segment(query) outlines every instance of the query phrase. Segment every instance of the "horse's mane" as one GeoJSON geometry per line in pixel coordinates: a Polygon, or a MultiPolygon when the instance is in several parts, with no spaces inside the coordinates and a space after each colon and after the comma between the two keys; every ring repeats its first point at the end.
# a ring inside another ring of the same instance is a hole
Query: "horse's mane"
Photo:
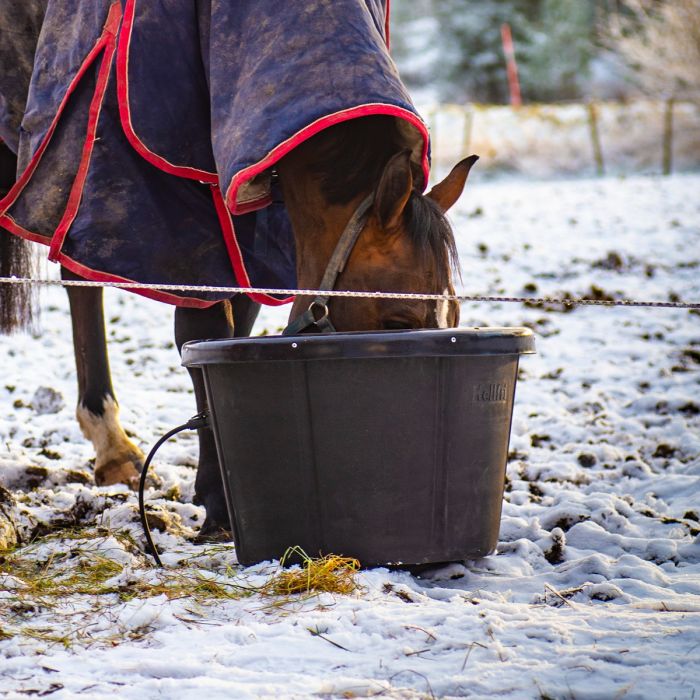
{"type": "MultiPolygon", "coordinates": [[[[378,115],[350,120],[328,128],[315,137],[316,155],[310,166],[320,180],[322,193],[330,204],[345,205],[361,193],[372,191],[377,185],[386,164],[391,157],[406,148],[407,144],[394,117],[378,115]]],[[[449,269],[457,270],[457,252],[453,231],[444,214],[433,200],[415,188],[404,211],[404,226],[420,254],[433,259],[438,277],[437,283],[445,289],[449,283],[449,269]]],[[[424,173],[414,165],[414,182],[422,183],[424,173]]]]}

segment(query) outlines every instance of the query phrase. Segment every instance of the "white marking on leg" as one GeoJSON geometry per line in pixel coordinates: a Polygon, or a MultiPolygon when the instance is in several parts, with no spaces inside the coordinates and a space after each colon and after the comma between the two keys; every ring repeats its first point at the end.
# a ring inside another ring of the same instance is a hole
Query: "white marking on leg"
{"type": "Polygon", "coordinates": [[[114,446],[129,440],[120,424],[118,416],[120,407],[112,397],[106,396],[103,401],[103,414],[98,416],[82,405],[78,405],[76,415],[83,435],[91,441],[98,455],[106,454],[112,451],[114,446]]]}
{"type": "Polygon", "coordinates": [[[96,415],[80,404],[75,412],[83,435],[92,442],[96,455],[95,473],[108,464],[112,469],[118,465],[142,460],[143,456],[139,448],[135,446],[127,436],[119,421],[119,406],[112,397],[106,396],[103,402],[103,415],[96,415]]]}

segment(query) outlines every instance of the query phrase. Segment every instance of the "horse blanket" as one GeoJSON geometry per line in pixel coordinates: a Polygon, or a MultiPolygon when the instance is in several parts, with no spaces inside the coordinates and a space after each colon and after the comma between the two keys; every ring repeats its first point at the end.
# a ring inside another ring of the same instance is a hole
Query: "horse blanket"
{"type": "MultiPolygon", "coordinates": [[[[334,123],[373,114],[391,115],[399,119],[427,179],[428,134],[403,85],[388,52],[388,0],[104,0],[4,0],[0,5],[0,136],[18,157],[18,180],[0,203],[0,225],[9,232],[49,245],[49,257],[87,279],[169,284],[293,288],[295,284],[294,242],[289,221],[274,175],[274,165],[299,143],[334,123]]],[[[226,294],[146,291],[145,295],[180,305],[207,306],[226,294]]],[[[275,304],[289,300],[251,294],[258,301],[275,304]]]]}

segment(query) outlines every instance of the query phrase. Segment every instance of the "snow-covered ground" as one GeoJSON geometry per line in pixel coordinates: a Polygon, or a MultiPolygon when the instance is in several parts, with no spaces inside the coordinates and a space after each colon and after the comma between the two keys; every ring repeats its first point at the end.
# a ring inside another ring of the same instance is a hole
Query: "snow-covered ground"
{"type": "MultiPolygon", "coordinates": [[[[499,545],[493,556],[437,570],[422,578],[378,568],[360,572],[355,594],[278,599],[259,590],[276,568],[274,562],[241,569],[231,546],[197,547],[189,542],[203,515],[191,502],[196,452],[195,437],[186,433],[162,448],[156,469],[163,483],[149,492],[149,502],[160,514],[168,534],[154,533],[170,569],[161,574],[143,557],[134,496],[124,488],[95,488],[90,469],[91,452],[74,421],[75,385],[67,306],[62,290],[44,291],[42,333],[0,339],[0,480],[14,495],[20,535],[39,539],[0,559],[0,588],[0,696],[68,698],[280,698],[684,698],[700,697],[700,317],[697,311],[637,308],[532,308],[517,304],[465,304],[462,325],[529,325],[536,330],[538,354],[521,360],[499,545]]],[[[453,217],[461,251],[465,291],[475,293],[602,296],[700,301],[700,176],[532,182],[484,182],[477,174],[453,217]]],[[[172,310],[123,292],[106,293],[114,377],[126,427],[144,447],[195,412],[188,379],[172,343],[172,310]]],[[[263,314],[256,330],[275,332],[284,320],[278,309],[263,314]]]]}

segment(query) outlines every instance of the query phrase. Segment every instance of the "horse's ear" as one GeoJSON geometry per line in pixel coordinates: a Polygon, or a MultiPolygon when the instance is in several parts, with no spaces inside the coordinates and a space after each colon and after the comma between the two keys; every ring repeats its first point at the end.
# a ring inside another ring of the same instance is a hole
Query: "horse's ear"
{"type": "Polygon", "coordinates": [[[394,155],[388,162],[385,167],[376,190],[374,207],[378,218],[384,229],[390,230],[396,228],[401,220],[401,216],[413,190],[413,178],[411,170],[411,150],[404,150],[394,155]]]}
{"type": "Polygon", "coordinates": [[[426,196],[431,198],[439,205],[443,212],[446,212],[458,199],[462,194],[467,178],[472,167],[480,157],[476,155],[471,155],[458,163],[444,180],[434,186],[426,196]]]}

